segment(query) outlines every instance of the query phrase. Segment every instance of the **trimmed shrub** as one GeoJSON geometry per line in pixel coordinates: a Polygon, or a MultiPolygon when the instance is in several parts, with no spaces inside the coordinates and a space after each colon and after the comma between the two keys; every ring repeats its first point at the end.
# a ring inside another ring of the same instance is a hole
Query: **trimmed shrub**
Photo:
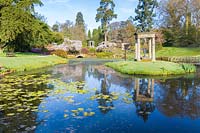
{"type": "Polygon", "coordinates": [[[66,51],[62,50],[58,50],[54,51],[50,54],[53,54],[59,56],[59,57],[68,58],[68,55],[66,51]]]}
{"type": "Polygon", "coordinates": [[[97,58],[113,58],[113,53],[109,52],[98,52],[100,53],[96,53],[97,58]]]}

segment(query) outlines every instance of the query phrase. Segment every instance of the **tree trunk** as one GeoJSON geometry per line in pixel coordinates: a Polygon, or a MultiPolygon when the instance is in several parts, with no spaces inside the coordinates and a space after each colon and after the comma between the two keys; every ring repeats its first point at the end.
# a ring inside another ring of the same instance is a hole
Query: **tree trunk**
{"type": "Polygon", "coordinates": [[[104,37],[105,45],[107,45],[107,23],[106,21],[105,30],[105,36],[104,37]]]}

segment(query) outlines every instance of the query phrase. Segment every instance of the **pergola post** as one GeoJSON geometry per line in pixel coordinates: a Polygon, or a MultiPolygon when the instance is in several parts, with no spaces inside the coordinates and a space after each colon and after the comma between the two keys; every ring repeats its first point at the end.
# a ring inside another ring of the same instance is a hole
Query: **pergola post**
{"type": "Polygon", "coordinates": [[[152,61],[155,61],[156,60],[155,53],[155,37],[153,37],[152,40],[152,46],[153,44],[152,49],[152,61]]]}
{"type": "Polygon", "coordinates": [[[150,37],[149,42],[149,57],[151,60],[152,56],[152,39],[150,37]]]}

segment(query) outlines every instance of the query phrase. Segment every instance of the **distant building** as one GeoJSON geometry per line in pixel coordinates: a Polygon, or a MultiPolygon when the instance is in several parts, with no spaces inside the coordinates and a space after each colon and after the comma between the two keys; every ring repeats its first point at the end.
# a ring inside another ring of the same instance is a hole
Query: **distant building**
{"type": "Polygon", "coordinates": [[[93,48],[95,48],[95,41],[90,41],[92,40],[88,41],[88,47],[93,48]]]}

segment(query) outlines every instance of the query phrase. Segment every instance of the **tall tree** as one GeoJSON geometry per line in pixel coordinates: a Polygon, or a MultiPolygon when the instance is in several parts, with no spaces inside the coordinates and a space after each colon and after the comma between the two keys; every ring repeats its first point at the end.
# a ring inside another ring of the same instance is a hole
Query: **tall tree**
{"type": "Polygon", "coordinates": [[[88,38],[89,40],[93,37],[91,35],[91,31],[89,29],[88,34],[88,38]]]}
{"type": "Polygon", "coordinates": [[[0,41],[1,47],[9,46],[14,48],[15,50],[19,48],[20,50],[24,47],[28,47],[32,45],[39,44],[39,42],[43,43],[47,43],[49,40],[47,36],[51,36],[51,30],[50,32],[49,28],[41,18],[42,17],[37,15],[34,9],[35,5],[42,5],[42,2],[39,0],[0,0],[0,41]]]}
{"type": "Polygon", "coordinates": [[[59,32],[59,23],[55,23],[52,27],[52,30],[55,32],[59,32]]]}
{"type": "Polygon", "coordinates": [[[137,29],[142,32],[146,32],[151,30],[153,25],[153,17],[157,16],[156,15],[154,12],[154,10],[158,5],[157,0],[139,0],[139,2],[137,8],[135,10],[136,15],[134,19],[133,17],[133,21],[135,21],[137,25],[137,29]]]}
{"type": "Polygon", "coordinates": [[[78,12],[76,16],[76,21],[74,29],[74,32],[73,33],[75,38],[73,39],[79,39],[77,40],[85,41],[86,39],[86,31],[85,24],[83,16],[84,15],[80,12],[78,12]]]}
{"type": "Polygon", "coordinates": [[[107,31],[107,27],[110,22],[110,20],[111,22],[113,18],[117,18],[117,14],[114,13],[114,9],[115,5],[113,0],[101,0],[100,3],[100,7],[97,9],[96,20],[98,23],[100,20],[102,28],[104,32],[104,36],[105,44],[107,44],[107,36],[108,32],[107,31]]]}
{"type": "Polygon", "coordinates": [[[103,41],[103,35],[101,27],[98,27],[98,29],[93,29],[92,36],[92,40],[94,40],[97,47],[99,43],[103,41]]]}
{"type": "Polygon", "coordinates": [[[78,12],[76,16],[76,24],[74,25],[79,25],[80,27],[80,25],[84,26],[85,24],[83,17],[83,14],[80,12],[78,12]]]}

